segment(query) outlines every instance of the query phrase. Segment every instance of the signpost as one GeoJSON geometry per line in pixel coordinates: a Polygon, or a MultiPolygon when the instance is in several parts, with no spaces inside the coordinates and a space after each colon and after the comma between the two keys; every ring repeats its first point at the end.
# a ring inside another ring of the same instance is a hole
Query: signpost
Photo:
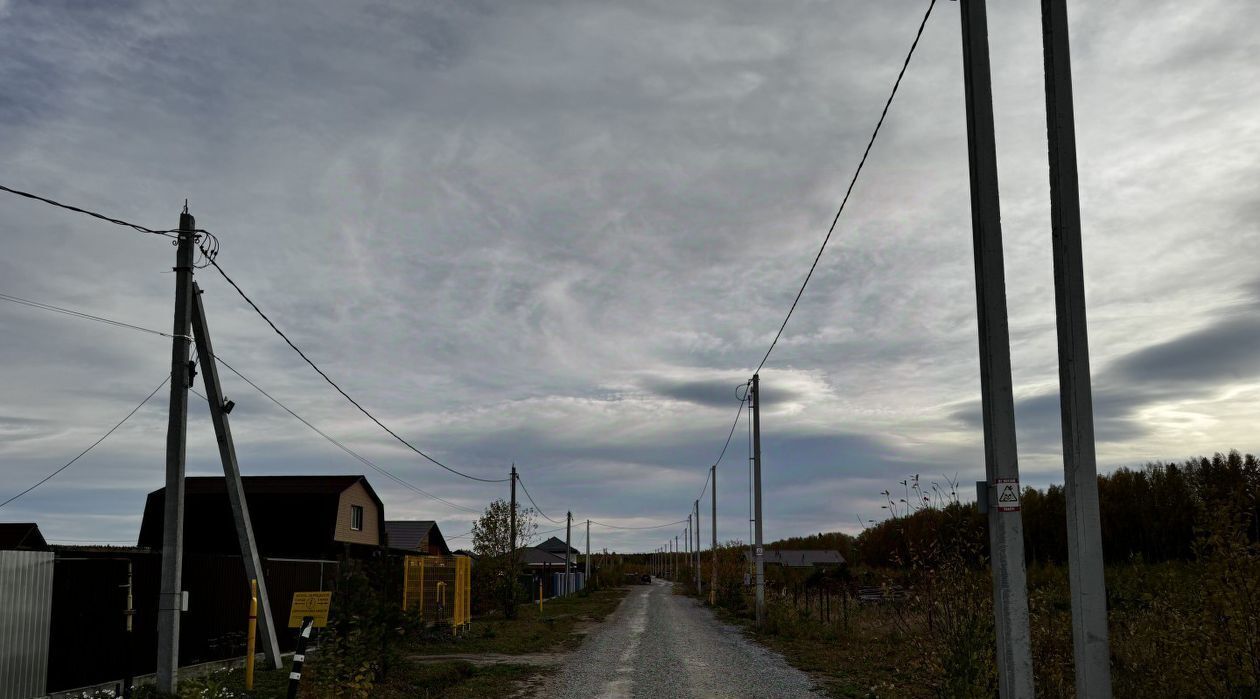
{"type": "Polygon", "coordinates": [[[304,617],[312,617],[314,628],[322,628],[327,626],[332,592],[328,591],[322,592],[294,592],[288,624],[288,628],[301,628],[304,617]]]}

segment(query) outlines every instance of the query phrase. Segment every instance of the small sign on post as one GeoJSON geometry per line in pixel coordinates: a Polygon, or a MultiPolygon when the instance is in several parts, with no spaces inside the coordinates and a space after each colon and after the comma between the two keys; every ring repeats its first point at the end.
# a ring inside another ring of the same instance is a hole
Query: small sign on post
{"type": "Polygon", "coordinates": [[[1018,479],[1014,478],[997,478],[995,481],[997,496],[997,508],[999,512],[1017,512],[1021,510],[1020,497],[1020,487],[1018,479]]]}
{"type": "Polygon", "coordinates": [[[332,591],[322,592],[294,592],[288,626],[290,628],[301,628],[304,617],[312,617],[314,628],[322,628],[327,626],[332,591]]]}

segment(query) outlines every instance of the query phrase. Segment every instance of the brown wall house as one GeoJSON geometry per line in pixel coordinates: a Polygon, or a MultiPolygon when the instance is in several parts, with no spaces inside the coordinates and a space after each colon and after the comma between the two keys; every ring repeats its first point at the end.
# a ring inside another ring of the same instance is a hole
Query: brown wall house
{"type": "MultiPolygon", "coordinates": [[[[359,475],[341,476],[247,476],[242,479],[259,554],[266,557],[311,558],[334,558],[342,552],[363,553],[383,545],[384,507],[366,479],[359,475]]],[[[240,551],[223,477],[191,477],[185,479],[185,552],[237,555],[240,551]]],[[[165,488],[151,492],[146,502],[138,546],[160,550],[162,545],[165,488]]]]}

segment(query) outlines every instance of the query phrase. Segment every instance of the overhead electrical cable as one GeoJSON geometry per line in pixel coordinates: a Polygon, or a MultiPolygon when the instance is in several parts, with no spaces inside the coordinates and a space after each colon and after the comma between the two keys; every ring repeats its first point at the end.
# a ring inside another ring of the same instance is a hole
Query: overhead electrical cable
{"type": "MultiPolygon", "coordinates": [[[[144,233],[176,238],[180,231],[175,229],[156,230],[110,217],[74,206],[65,204],[37,195],[27,192],[0,185],[0,190],[19,196],[38,201],[57,207],[89,216],[108,222],[144,233]]],[[[206,233],[197,229],[196,233],[206,233]]]]}
{"type": "MultiPolygon", "coordinates": [[[[476,513],[480,510],[459,505],[411,484],[395,474],[377,465],[321,430],[291,409],[216,354],[216,360],[239,378],[313,431],[357,460],[389,478],[405,488],[448,505],[456,509],[476,513]]],[[[0,299],[6,300],[15,299],[24,305],[95,320],[115,326],[168,337],[174,336],[159,331],[77,311],[0,293],[0,299]]],[[[204,401],[209,399],[193,388],[188,389],[204,401]]],[[[200,356],[193,361],[199,362],[200,356]]]]}
{"type": "Polygon", "coordinates": [[[521,487],[524,493],[537,512],[545,519],[555,524],[563,524],[565,523],[554,519],[549,516],[539,507],[530,494],[518,472],[517,478],[517,482],[521,487]]]}
{"type": "Polygon", "coordinates": [[[848,202],[894,99],[937,0],[931,0],[919,26],[914,39],[896,79],[878,120],[827,233],[786,315],[770,345],[754,373],[759,373],[769,359],[770,355],[777,344],[813,275],[848,202]]]}
{"type": "Polygon", "coordinates": [[[29,487],[4,501],[0,503],[0,509],[44,484],[68,468],[105,440],[142,408],[162,387],[166,385],[170,378],[169,373],[141,402],[116,424],[103,435],[80,453],[68,462],[50,473],[29,487]]]}
{"type": "Polygon", "coordinates": [[[460,471],[445,464],[416,447],[385,424],[345,391],[301,350],[258,306],[222,268],[213,257],[207,257],[208,262],[270,327],[278,335],[313,369],[332,387],[361,412],[396,440],[428,461],[453,474],[471,480],[489,483],[509,482],[509,478],[492,479],[476,476],[460,471]]]}
{"type": "MultiPolygon", "coordinates": [[[[508,482],[507,478],[491,479],[475,476],[450,467],[421,450],[395,432],[348,394],[319,367],[299,348],[279,328],[220,266],[216,260],[219,248],[217,238],[204,229],[194,229],[190,232],[201,235],[199,247],[204,259],[202,266],[212,266],[269,326],[331,386],[368,418],[406,447],[432,463],[456,475],[475,481],[490,483],[508,482]]],[[[60,203],[51,199],[0,185],[0,190],[89,216],[146,233],[177,237],[181,231],[177,229],[156,230],[80,208],[60,203]]]]}
{"type": "Polygon", "coordinates": [[[175,338],[192,340],[192,336],[178,336],[152,329],[87,313],[23,298],[0,292],[0,300],[2,300],[29,307],[102,323],[117,327],[135,330],[142,332],[167,338],[175,338]]]}
{"type": "Polygon", "coordinates": [[[678,525],[686,522],[688,520],[684,519],[676,521],[657,525],[643,526],[622,526],[607,524],[594,520],[590,520],[591,524],[611,529],[622,530],[645,530],[658,529],[678,525]]]}
{"type": "Polygon", "coordinates": [[[457,504],[429,492],[414,485],[368,459],[350,448],[343,443],[324,432],[266,391],[216,354],[215,359],[226,368],[261,394],[293,417],[329,442],[360,462],[404,487],[412,491],[443,503],[453,508],[472,513],[478,513],[478,510],[457,504]]]}

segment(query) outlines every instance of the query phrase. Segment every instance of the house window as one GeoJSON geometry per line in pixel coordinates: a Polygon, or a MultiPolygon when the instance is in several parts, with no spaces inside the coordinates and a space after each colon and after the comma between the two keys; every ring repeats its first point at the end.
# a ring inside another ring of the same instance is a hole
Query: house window
{"type": "Polygon", "coordinates": [[[351,505],[351,529],[357,531],[363,531],[363,516],[364,514],[363,507],[358,505],[351,505]]]}

